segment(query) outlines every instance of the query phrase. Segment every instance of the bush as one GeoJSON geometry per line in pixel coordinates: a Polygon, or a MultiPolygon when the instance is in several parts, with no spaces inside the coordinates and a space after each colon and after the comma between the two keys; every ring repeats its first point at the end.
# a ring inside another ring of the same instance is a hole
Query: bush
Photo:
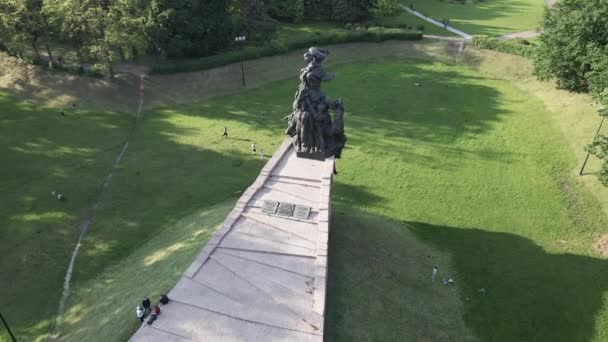
{"type": "Polygon", "coordinates": [[[326,45],[341,44],[355,42],[379,42],[389,40],[421,40],[423,35],[419,32],[396,29],[385,29],[377,27],[372,27],[367,30],[335,32],[325,32],[297,39],[281,40],[274,40],[262,46],[250,46],[220,54],[198,59],[179,62],[166,63],[154,66],[150,69],[152,74],[166,74],[204,70],[218,67],[238,62],[242,60],[249,60],[276,55],[299,49],[307,48],[314,45],[326,45]]]}
{"type": "Polygon", "coordinates": [[[416,30],[420,31],[424,31],[425,27],[423,26],[425,25],[420,24],[416,25],[416,30]]]}
{"type": "Polygon", "coordinates": [[[529,58],[534,57],[535,49],[534,45],[525,44],[521,41],[515,40],[502,40],[486,36],[474,36],[472,42],[475,47],[483,49],[487,49],[521,56],[529,58]]]}

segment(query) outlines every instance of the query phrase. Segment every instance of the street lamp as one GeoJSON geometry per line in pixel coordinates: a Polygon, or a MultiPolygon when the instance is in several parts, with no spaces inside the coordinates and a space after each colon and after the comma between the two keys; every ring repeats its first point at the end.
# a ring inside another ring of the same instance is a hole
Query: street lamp
{"type": "MultiPolygon", "coordinates": [[[[244,70],[243,56],[241,53],[241,64],[242,82],[242,86],[246,88],[246,84],[244,70]]],[[[234,39],[237,44],[244,44],[246,40],[246,36],[242,35],[244,36],[238,36],[234,39]]]]}

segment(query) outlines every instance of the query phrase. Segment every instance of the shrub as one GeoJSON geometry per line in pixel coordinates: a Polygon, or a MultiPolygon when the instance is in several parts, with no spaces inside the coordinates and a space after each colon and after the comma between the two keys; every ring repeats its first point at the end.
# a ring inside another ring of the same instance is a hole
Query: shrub
{"type": "Polygon", "coordinates": [[[472,42],[475,47],[483,49],[487,49],[521,56],[530,58],[534,56],[535,51],[535,47],[532,45],[526,44],[521,41],[515,40],[502,40],[486,36],[474,36],[472,42]]]}
{"type": "Polygon", "coordinates": [[[274,40],[261,46],[248,46],[238,50],[234,50],[204,58],[161,64],[151,67],[151,73],[156,74],[165,74],[203,70],[214,68],[238,62],[242,60],[250,60],[280,54],[299,49],[307,48],[314,45],[328,45],[349,43],[356,42],[379,42],[387,40],[419,40],[423,38],[420,32],[397,29],[385,29],[378,27],[372,27],[366,30],[362,29],[355,31],[325,32],[297,39],[281,40],[274,40]]]}

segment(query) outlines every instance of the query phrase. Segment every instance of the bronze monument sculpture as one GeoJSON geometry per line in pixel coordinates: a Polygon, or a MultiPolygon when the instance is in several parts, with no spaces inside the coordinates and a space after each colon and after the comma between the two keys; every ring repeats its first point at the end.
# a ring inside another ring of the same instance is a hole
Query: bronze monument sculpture
{"type": "Polygon", "coordinates": [[[321,64],[330,52],[312,46],[304,55],[305,65],[300,72],[300,84],[293,103],[293,111],[288,117],[288,127],[285,133],[292,137],[294,146],[299,157],[323,160],[329,156],[341,157],[341,152],[346,142],[346,137],[344,133],[344,107],[342,99],[329,102],[321,88],[321,84],[332,80],[334,76],[325,72],[321,64]],[[334,111],[333,123],[329,113],[330,109],[334,111]]]}

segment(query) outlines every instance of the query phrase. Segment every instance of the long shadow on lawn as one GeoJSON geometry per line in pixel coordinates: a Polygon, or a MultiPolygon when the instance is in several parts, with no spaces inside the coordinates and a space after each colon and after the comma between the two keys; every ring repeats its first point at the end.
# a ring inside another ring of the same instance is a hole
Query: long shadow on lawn
{"type": "Polygon", "coordinates": [[[595,316],[603,306],[604,293],[608,288],[608,261],[585,256],[569,254],[550,254],[545,252],[542,247],[527,239],[513,234],[490,232],[480,229],[467,229],[432,225],[418,222],[405,223],[421,240],[450,253],[456,270],[454,275],[461,294],[465,299],[465,321],[483,341],[588,341],[595,335],[595,316]],[[486,288],[486,296],[479,294],[478,288],[486,288]]]}
{"type": "Polygon", "coordinates": [[[369,340],[399,340],[462,341],[479,339],[483,341],[589,341],[595,336],[595,316],[602,307],[604,294],[608,287],[608,261],[579,255],[546,253],[542,247],[527,239],[513,234],[489,232],[481,229],[468,229],[413,222],[398,222],[346,210],[349,204],[338,201],[333,217],[330,241],[330,260],[326,331],[326,338],[332,341],[369,340]],[[438,278],[451,277],[455,279],[455,287],[445,287],[437,282],[431,282],[431,268],[438,264],[440,272],[438,278]],[[486,288],[486,295],[479,294],[480,288],[486,288]]]}

